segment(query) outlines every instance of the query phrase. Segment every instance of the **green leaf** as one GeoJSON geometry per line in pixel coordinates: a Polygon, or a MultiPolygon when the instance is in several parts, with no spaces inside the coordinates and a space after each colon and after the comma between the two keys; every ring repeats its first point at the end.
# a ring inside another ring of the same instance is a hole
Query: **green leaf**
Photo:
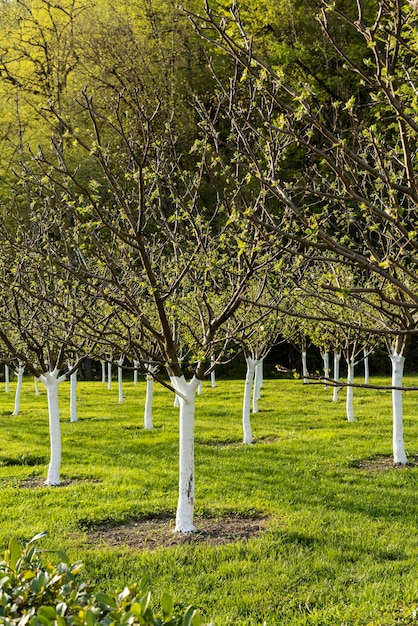
{"type": "Polygon", "coordinates": [[[170,595],[164,592],[162,596],[161,603],[163,614],[163,616],[165,620],[166,621],[172,617],[173,611],[173,603],[172,599],[170,595]]]}
{"type": "Polygon", "coordinates": [[[9,543],[9,565],[14,571],[16,568],[17,561],[18,561],[22,554],[22,547],[20,543],[13,537],[9,543]]]}
{"type": "Polygon", "coordinates": [[[184,614],[182,626],[199,626],[201,625],[201,621],[200,617],[197,613],[195,607],[191,606],[189,606],[184,614]]]}
{"type": "Polygon", "coordinates": [[[40,606],[37,612],[38,617],[40,618],[44,617],[49,620],[53,621],[57,618],[57,614],[55,608],[51,606],[40,606]]]}

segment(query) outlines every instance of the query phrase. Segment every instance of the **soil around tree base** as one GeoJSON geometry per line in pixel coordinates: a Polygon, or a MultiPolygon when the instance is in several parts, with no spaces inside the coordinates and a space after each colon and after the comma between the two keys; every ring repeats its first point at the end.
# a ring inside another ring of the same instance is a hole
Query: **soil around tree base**
{"type": "Polygon", "coordinates": [[[196,518],[195,523],[196,531],[192,533],[174,533],[175,523],[172,518],[137,519],[121,525],[105,525],[88,533],[88,542],[106,544],[112,547],[125,546],[138,550],[154,550],[160,547],[170,547],[187,544],[196,545],[203,544],[220,545],[249,539],[261,533],[266,527],[268,517],[259,517],[245,518],[234,516],[219,518],[196,518]]]}

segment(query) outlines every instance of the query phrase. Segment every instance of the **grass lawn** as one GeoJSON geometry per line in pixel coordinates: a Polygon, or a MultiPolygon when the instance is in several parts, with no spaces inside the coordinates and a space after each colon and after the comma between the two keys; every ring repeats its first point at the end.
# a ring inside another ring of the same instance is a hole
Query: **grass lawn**
{"type": "MultiPolygon", "coordinates": [[[[263,531],[223,543],[195,539],[166,546],[153,542],[152,518],[168,526],[173,523],[177,498],[178,446],[177,415],[170,392],[156,385],[154,404],[154,432],[143,430],[144,383],[124,385],[125,402],[119,404],[116,383],[111,392],[100,383],[80,383],[78,393],[79,422],[69,423],[69,383],[61,384],[61,423],[63,443],[62,487],[43,487],[39,479],[46,476],[49,452],[48,422],[45,390],[35,397],[32,378],[24,381],[20,416],[12,417],[14,381],[8,394],[0,386],[0,512],[0,544],[4,548],[12,536],[25,540],[45,529],[49,534],[41,547],[65,550],[73,560],[83,559],[87,575],[104,590],[113,591],[150,574],[154,601],[166,590],[180,607],[196,604],[205,622],[215,626],[310,625],[332,626],[416,624],[413,611],[418,605],[418,467],[413,466],[418,450],[418,394],[404,393],[405,441],[411,465],[404,469],[391,468],[391,399],[389,391],[354,390],[356,423],[345,420],[345,392],[341,390],[339,403],[332,403],[332,390],[294,380],[266,380],[259,406],[260,412],[252,417],[255,445],[242,446],[241,407],[244,381],[220,380],[215,390],[206,382],[196,404],[196,525],[202,539],[210,522],[227,529],[228,520],[263,518],[263,531]],[[150,549],[134,548],[126,540],[114,546],[96,531],[148,519],[150,549]]],[[[418,377],[410,376],[405,383],[418,385],[418,377]]],[[[389,380],[372,378],[372,382],[389,384],[389,380]]]]}

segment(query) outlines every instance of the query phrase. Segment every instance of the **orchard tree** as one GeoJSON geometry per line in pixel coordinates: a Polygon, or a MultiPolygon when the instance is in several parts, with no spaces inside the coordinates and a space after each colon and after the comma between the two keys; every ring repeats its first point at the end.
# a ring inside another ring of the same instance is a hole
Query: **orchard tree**
{"type": "MultiPolygon", "coordinates": [[[[333,263],[376,277],[367,291],[353,287],[345,296],[379,301],[383,316],[390,310],[391,323],[384,322],[389,339],[394,379],[399,383],[409,336],[417,333],[417,257],[418,245],[416,155],[417,32],[415,8],[399,0],[378,2],[373,16],[361,0],[344,12],[338,4],[322,0],[319,19],[330,46],[347,68],[356,87],[350,97],[340,98],[313,80],[302,85],[290,76],[284,76],[271,60],[257,54],[243,24],[237,4],[232,6],[229,22],[219,18],[207,4],[205,17],[193,18],[196,28],[213,45],[217,45],[231,60],[231,79],[228,84],[219,79],[219,108],[230,121],[231,133],[224,140],[247,175],[247,180],[263,186],[265,201],[249,212],[249,219],[269,241],[272,235],[290,240],[319,257],[332,255],[333,263]],[[342,33],[350,33],[352,42],[361,42],[367,53],[362,59],[340,38],[342,33]],[[299,168],[288,171],[296,151],[299,157],[299,168]]],[[[220,135],[212,132],[213,140],[219,142],[220,135]]],[[[405,463],[406,459],[400,454],[398,462],[405,463]]]]}
{"type": "MultiPolygon", "coordinates": [[[[1,254],[1,277],[0,308],[1,312],[0,337],[4,352],[17,364],[20,384],[24,370],[32,374],[44,384],[47,391],[51,454],[46,485],[60,485],[61,444],[58,399],[58,388],[78,367],[83,358],[91,354],[94,346],[85,330],[89,324],[97,329],[104,326],[99,318],[91,320],[90,315],[97,300],[97,293],[84,285],[82,290],[77,282],[54,263],[50,255],[51,241],[56,248],[59,237],[57,214],[47,221],[46,215],[38,221],[39,214],[37,206],[32,214],[21,221],[17,217],[12,228],[2,222],[1,229],[3,244],[1,254]],[[71,371],[67,372],[67,363],[70,358],[72,365],[71,371]]],[[[18,412],[17,401],[14,414],[18,412]]],[[[60,252],[65,256],[65,249],[60,252]]]]}
{"type": "Polygon", "coordinates": [[[171,385],[180,402],[180,473],[176,528],[180,532],[193,532],[194,484],[194,455],[193,451],[195,395],[201,381],[210,371],[210,357],[231,341],[228,323],[239,310],[248,287],[256,276],[267,273],[277,252],[259,238],[257,230],[242,214],[242,208],[252,206],[259,201],[257,188],[248,188],[237,166],[226,163],[223,154],[208,146],[204,140],[191,144],[189,153],[179,153],[170,110],[164,109],[163,102],[144,99],[133,86],[127,85],[124,92],[108,99],[108,111],[103,111],[103,102],[97,109],[93,98],[85,90],[79,100],[80,114],[85,116],[83,128],[90,123],[88,134],[60,116],[59,110],[51,109],[72,141],[76,142],[99,175],[85,183],[83,173],[52,161],[40,153],[31,173],[31,185],[41,190],[45,207],[55,205],[71,215],[71,229],[61,229],[60,236],[70,251],[64,258],[61,253],[62,242],[51,255],[64,272],[70,272],[80,281],[96,286],[101,299],[118,315],[121,324],[113,327],[100,341],[111,341],[127,354],[135,354],[143,367],[158,365],[167,371],[171,385]],[[181,362],[179,348],[184,343],[190,345],[187,361],[181,362]],[[231,178],[243,181],[239,188],[230,184],[231,178]],[[152,342],[157,343],[159,352],[149,353],[152,342]],[[186,373],[192,375],[189,383],[186,379],[186,373]]]}

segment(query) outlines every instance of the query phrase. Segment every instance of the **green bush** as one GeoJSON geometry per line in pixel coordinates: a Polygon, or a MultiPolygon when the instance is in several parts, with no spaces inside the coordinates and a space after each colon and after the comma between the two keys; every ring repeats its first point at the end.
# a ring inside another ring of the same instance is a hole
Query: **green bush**
{"type": "Polygon", "coordinates": [[[25,626],[91,626],[100,625],[113,626],[137,624],[145,626],[200,626],[201,621],[193,606],[188,607],[183,615],[175,615],[173,611],[173,602],[169,595],[163,594],[161,605],[162,617],[156,617],[150,605],[151,597],[148,578],[144,577],[139,584],[127,587],[120,593],[112,594],[96,593],[93,587],[86,582],[81,575],[82,562],[70,563],[65,553],[59,551],[55,553],[60,561],[57,566],[50,562],[45,563],[42,557],[45,553],[35,547],[34,543],[47,533],[40,533],[23,546],[15,539],[11,540],[0,564],[0,624],[25,626]]]}

